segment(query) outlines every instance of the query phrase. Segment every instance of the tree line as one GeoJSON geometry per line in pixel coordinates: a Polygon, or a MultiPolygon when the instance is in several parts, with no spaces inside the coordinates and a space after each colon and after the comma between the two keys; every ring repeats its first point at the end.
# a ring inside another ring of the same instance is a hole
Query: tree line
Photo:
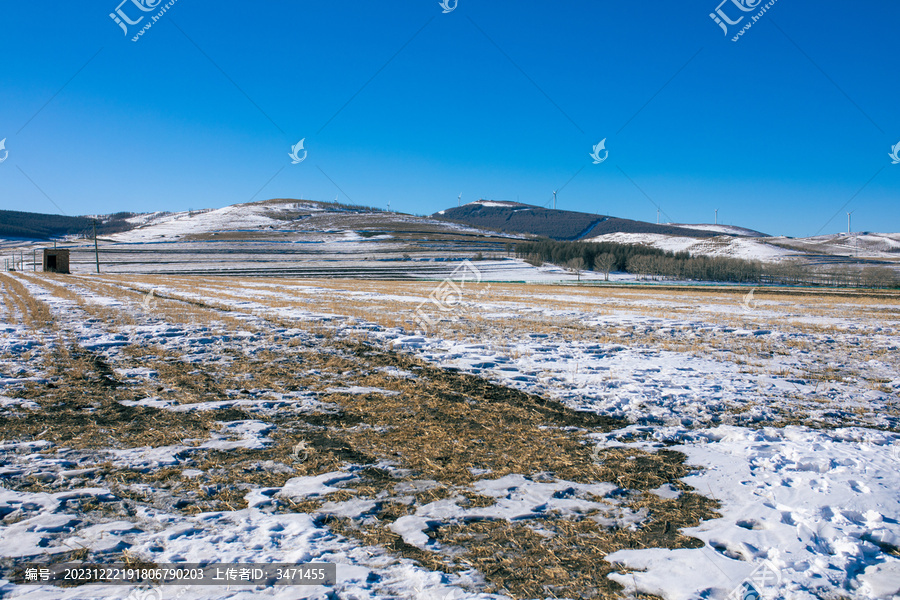
{"type": "Polygon", "coordinates": [[[774,263],[723,257],[695,256],[686,251],[673,252],[645,246],[604,242],[561,242],[552,240],[518,243],[515,248],[516,256],[536,266],[547,263],[563,266],[579,276],[585,269],[603,273],[608,281],[609,272],[627,272],[646,280],[678,280],[785,285],[801,285],[841,287],[900,288],[900,274],[894,269],[883,266],[833,265],[816,267],[793,260],[774,263]]]}

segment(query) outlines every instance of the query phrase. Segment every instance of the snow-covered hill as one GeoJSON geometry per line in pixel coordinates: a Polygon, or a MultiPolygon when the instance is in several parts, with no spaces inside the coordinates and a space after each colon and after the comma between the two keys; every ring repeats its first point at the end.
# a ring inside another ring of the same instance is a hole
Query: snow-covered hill
{"type": "Polygon", "coordinates": [[[135,217],[129,220],[139,226],[133,230],[108,237],[119,242],[143,242],[158,239],[190,239],[216,235],[241,233],[250,234],[270,234],[281,240],[284,234],[294,234],[301,237],[318,234],[323,239],[342,239],[350,232],[376,229],[388,234],[411,230],[438,232],[454,234],[496,235],[492,232],[458,224],[405,214],[303,200],[281,199],[228,206],[220,209],[171,213],[152,213],[135,217]]]}
{"type": "Polygon", "coordinates": [[[767,237],[767,235],[761,232],[746,228],[737,226],[717,224],[673,224],[674,226],[697,230],[717,232],[730,235],[749,237],[767,237]]]}
{"type": "Polygon", "coordinates": [[[585,241],[596,242],[609,242],[650,246],[666,251],[677,252],[687,251],[694,255],[725,257],[768,262],[776,262],[789,258],[796,258],[804,253],[799,250],[793,250],[769,244],[762,238],[722,236],[704,239],[656,234],[613,233],[595,237],[585,241]]]}
{"type": "MultiPolygon", "coordinates": [[[[481,255],[499,260],[511,258],[509,247],[530,236],[486,229],[487,225],[445,220],[439,214],[427,217],[308,200],[276,199],[212,209],[138,214],[125,219],[135,228],[118,233],[100,235],[100,246],[107,272],[124,269],[130,272],[191,272],[203,273],[287,269],[300,275],[299,267],[352,276],[378,271],[379,276],[432,276],[432,270],[418,268],[429,262],[458,261],[481,255]]],[[[609,242],[650,246],[672,252],[687,252],[699,256],[725,257],[772,262],[794,259],[820,264],[859,261],[900,264],[900,234],[882,233],[835,234],[805,238],[769,237],[757,231],[730,225],[698,224],[651,224],[608,217],[542,209],[514,202],[481,200],[470,204],[487,211],[505,211],[515,215],[538,211],[548,228],[567,228],[566,222],[555,223],[557,212],[563,220],[574,215],[582,217],[573,230],[585,227],[596,235],[579,239],[586,242],[609,242]]],[[[73,250],[73,265],[94,263],[93,242],[80,234],[61,241],[73,250]]],[[[0,240],[0,249],[33,258],[46,241],[0,240]]],[[[537,271],[517,279],[543,279],[537,271]]],[[[523,264],[516,264],[514,270],[521,271],[523,264]]]]}
{"type": "Polygon", "coordinates": [[[805,252],[836,255],[841,256],[853,256],[900,260],[900,233],[885,233],[859,232],[850,234],[844,233],[823,235],[806,238],[771,238],[771,242],[805,252]]]}

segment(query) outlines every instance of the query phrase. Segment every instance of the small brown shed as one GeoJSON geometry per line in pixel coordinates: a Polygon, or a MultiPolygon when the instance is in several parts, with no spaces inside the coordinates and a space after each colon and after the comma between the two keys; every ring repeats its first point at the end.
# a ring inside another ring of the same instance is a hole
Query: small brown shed
{"type": "Polygon", "coordinates": [[[70,273],[69,266],[69,249],[54,249],[45,248],[43,251],[43,272],[70,273]]]}

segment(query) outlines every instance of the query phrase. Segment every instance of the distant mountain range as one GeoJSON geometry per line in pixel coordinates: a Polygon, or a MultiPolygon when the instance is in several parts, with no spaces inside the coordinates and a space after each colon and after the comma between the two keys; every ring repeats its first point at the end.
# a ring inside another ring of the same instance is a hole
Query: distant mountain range
{"type": "MultiPolygon", "coordinates": [[[[895,265],[900,267],[900,234],[863,232],[824,235],[808,238],[772,237],[746,228],[715,224],[657,224],[581,212],[549,209],[520,203],[482,200],[425,217],[379,210],[375,208],[298,199],[274,199],[219,208],[179,212],[123,213],[96,216],[98,238],[109,262],[125,265],[136,252],[155,257],[146,261],[148,272],[196,270],[196,254],[219,252],[249,269],[251,254],[262,252],[278,263],[291,263],[299,255],[326,256],[326,262],[309,269],[327,272],[327,260],[349,260],[352,268],[370,272],[373,265],[381,265],[394,276],[410,265],[383,266],[383,260],[416,263],[434,260],[436,268],[450,257],[496,256],[509,254],[509,247],[541,236],[561,241],[584,241],[649,246],[668,252],[686,252],[695,256],[725,257],[774,262],[797,260],[812,264],[829,265],[849,263],[895,265]]],[[[92,235],[93,218],[0,210],[0,249],[39,246],[50,240],[93,251],[93,240],[78,240],[92,235]]],[[[209,273],[221,270],[214,262],[205,267],[209,273]]]]}
{"type": "MultiPolygon", "coordinates": [[[[481,200],[435,213],[431,219],[512,234],[536,235],[557,240],[582,240],[613,233],[641,234],[657,234],[702,239],[724,235],[731,236],[764,237],[762,233],[737,227],[705,225],[658,224],[574,211],[550,209],[514,202],[481,200]]],[[[36,240],[46,240],[92,234],[93,217],[59,215],[0,210],[0,238],[16,238],[36,240]]],[[[127,212],[97,216],[97,235],[106,235],[128,231],[142,224],[141,215],[127,212]]],[[[349,209],[365,212],[383,212],[365,207],[340,207],[336,205],[306,201],[311,205],[321,204],[322,208],[349,209]]],[[[169,213],[151,213],[154,218],[169,213]]]]}
{"type": "Polygon", "coordinates": [[[480,200],[465,205],[444,210],[434,214],[432,218],[510,233],[536,235],[558,240],[581,240],[612,233],[647,234],[658,234],[697,238],[710,238],[722,235],[760,237],[765,235],[748,229],[713,226],[699,226],[695,229],[688,225],[658,224],[573,211],[550,209],[516,202],[480,200]]]}

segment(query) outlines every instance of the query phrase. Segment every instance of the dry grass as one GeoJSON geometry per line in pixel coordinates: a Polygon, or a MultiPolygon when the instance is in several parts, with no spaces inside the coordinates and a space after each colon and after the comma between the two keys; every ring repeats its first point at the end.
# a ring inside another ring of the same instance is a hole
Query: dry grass
{"type": "MultiPolygon", "coordinates": [[[[356,344],[319,339],[315,347],[295,346],[289,355],[235,356],[229,367],[188,365],[175,360],[157,365],[164,357],[160,349],[134,348],[122,353],[123,364],[154,364],[166,389],[202,400],[219,398],[238,378],[271,388],[326,387],[330,381],[394,390],[398,395],[329,393],[322,398],[339,406],[332,414],[299,414],[286,410],[270,417],[278,427],[274,445],[263,450],[195,451],[182,467],[151,470],[101,468],[98,477],[126,504],[152,504],[186,512],[242,509],[246,492],[253,487],[279,487],[296,475],[331,472],[349,463],[365,465],[388,459],[410,474],[401,479],[370,466],[344,491],[311,502],[285,503],[285,510],[318,511],[322,500],[338,502],[354,497],[377,500],[380,525],[363,527],[343,518],[329,521],[334,530],[371,542],[431,567],[452,570],[478,567],[494,589],[518,598],[544,594],[613,598],[620,588],[604,576],[614,568],[602,559],[615,549],[651,545],[682,547],[697,544],[677,531],[713,515],[711,500],[681,511],[639,491],[684,476],[683,456],[674,453],[606,452],[602,467],[596,467],[581,434],[617,428],[622,422],[568,409],[551,401],[498,386],[471,376],[441,370],[405,355],[356,344]],[[632,502],[648,516],[638,531],[606,529],[585,515],[571,518],[556,514],[513,525],[503,521],[444,523],[427,533],[445,545],[462,547],[460,555],[419,550],[404,543],[386,526],[417,506],[443,498],[454,498],[462,507],[489,506],[494,500],[466,489],[477,480],[473,468],[488,469],[492,478],[514,473],[584,482],[609,481],[632,491],[632,502]],[[415,493],[411,505],[395,490],[398,481],[435,480],[435,487],[415,493]],[[374,371],[386,365],[417,372],[417,379],[391,378],[374,371]],[[299,437],[312,449],[303,464],[293,463],[290,450],[299,437]],[[182,473],[185,466],[203,474],[186,479],[182,473]],[[553,532],[550,542],[536,530],[553,532]]],[[[103,358],[77,347],[62,348],[49,359],[53,385],[24,388],[21,395],[39,402],[45,421],[4,416],[1,426],[17,439],[47,439],[67,447],[88,449],[180,445],[189,439],[207,440],[220,421],[258,417],[232,409],[185,413],[121,405],[147,392],[145,385],[121,383],[103,358]]],[[[112,516],[125,508],[85,505],[84,511],[106,511],[112,516]]],[[[39,482],[22,483],[20,489],[45,490],[39,482]]]]}
{"type": "Polygon", "coordinates": [[[23,284],[14,277],[4,274],[0,274],[0,280],[3,284],[5,296],[9,299],[19,322],[32,330],[53,329],[53,318],[46,304],[35,299],[23,284]]]}
{"type": "MultiPolygon", "coordinates": [[[[416,302],[350,295],[363,290],[424,298],[433,284],[413,283],[206,279],[108,276],[29,279],[95,316],[103,311],[79,298],[81,289],[122,301],[121,311],[140,311],[147,290],[165,284],[154,315],[170,322],[218,323],[229,332],[250,330],[263,337],[275,335],[263,320],[250,325],[230,302],[250,299],[272,311],[262,316],[274,326],[305,329],[312,337],[296,337],[288,344],[269,338],[281,351],[246,353],[236,347],[226,348],[222,363],[189,364],[176,353],[156,346],[128,346],[112,359],[69,345],[61,345],[45,366],[54,383],[24,387],[19,393],[40,403],[44,421],[3,414],[0,425],[16,439],[47,439],[68,447],[85,448],[191,445],[188,440],[209,440],[222,421],[255,418],[277,425],[271,446],[258,450],[194,450],[183,466],[201,471],[198,477],[184,478],[182,468],[145,470],[102,468],[100,476],[123,501],[165,505],[186,512],[241,509],[248,488],[281,487],[291,477],[332,472],[351,464],[366,467],[338,493],[299,502],[283,499],[281,510],[315,513],[335,530],[444,571],[477,568],[489,583],[488,589],[514,597],[621,597],[621,588],[605,576],[617,568],[604,558],[622,548],[685,548],[701,544],[679,532],[715,516],[716,502],[693,493],[680,481],[688,472],[681,454],[664,450],[653,453],[616,448],[602,451],[596,464],[586,435],[620,428],[623,422],[571,410],[558,403],[425,363],[408,355],[374,347],[359,339],[340,339],[338,327],[284,317],[286,308],[334,313],[409,329],[416,302]],[[510,474],[586,483],[609,482],[622,490],[608,510],[569,515],[553,513],[512,523],[499,519],[442,522],[425,532],[442,549],[424,550],[405,543],[388,525],[435,500],[450,500],[463,508],[490,506],[495,500],[472,491],[476,481],[510,474]],[[144,407],[125,407],[120,402],[153,395],[182,405],[252,396],[259,398],[266,392],[319,392],[319,399],[337,406],[333,411],[309,413],[286,407],[267,414],[234,409],[181,413],[144,407]],[[376,501],[375,520],[363,522],[324,515],[323,504],[355,498],[376,501]],[[118,382],[113,369],[139,365],[158,372],[155,382],[118,382]],[[644,516],[634,528],[606,526],[604,519],[625,510],[644,516]],[[432,480],[434,486],[414,493],[397,492],[398,482],[432,480]],[[667,483],[683,491],[678,500],[666,500],[648,491],[667,483]],[[386,390],[364,394],[326,391],[351,385],[386,390]],[[291,449],[302,439],[310,450],[303,462],[295,462],[291,449]],[[415,378],[391,377],[379,369],[393,367],[415,373],[415,378]],[[188,297],[199,290],[217,299],[201,302],[188,297]],[[386,461],[400,469],[393,474],[373,466],[386,461]],[[151,492],[135,484],[152,484],[151,492]]],[[[461,322],[444,325],[461,339],[478,339],[486,329],[511,343],[529,333],[547,333],[552,344],[565,339],[636,345],[677,352],[739,356],[746,370],[766,368],[759,356],[772,356],[779,348],[762,338],[732,338],[705,331],[690,339],[644,327],[626,325],[599,329],[584,324],[581,314],[552,319],[526,312],[556,301],[575,311],[598,312],[625,306],[636,315],[695,319],[700,302],[733,306],[734,294],[539,286],[492,284],[480,299],[522,313],[520,318],[488,319],[477,304],[461,322]]],[[[53,328],[49,312],[14,277],[1,277],[6,307],[37,327],[53,328]]],[[[806,377],[825,383],[845,380],[854,374],[819,365],[806,370],[806,377]]],[[[847,298],[826,301],[817,309],[833,316],[846,309],[847,298]]],[[[764,300],[790,303],[793,312],[816,300],[766,295],[764,300]]],[[[747,327],[747,316],[715,316],[722,326],[747,327]]],[[[859,310],[883,310],[883,298],[870,307],[860,300],[859,310]]],[[[796,342],[796,348],[814,349],[814,340],[796,342]]],[[[765,326],[765,319],[754,317],[755,326],[765,326]]],[[[21,483],[37,490],[41,482],[21,483]]],[[[123,317],[109,327],[128,324],[123,317]]],[[[99,505],[84,510],[113,510],[99,505]]]]}
{"type": "MultiPolygon", "coordinates": [[[[367,468],[343,493],[292,505],[292,510],[315,511],[326,501],[340,501],[352,497],[377,500],[376,525],[362,525],[346,518],[322,517],[335,531],[381,546],[433,568],[452,570],[474,566],[490,581],[492,590],[519,598],[551,594],[584,597],[614,597],[620,588],[604,576],[614,568],[603,557],[617,549],[649,546],[692,547],[700,543],[680,535],[677,530],[713,516],[714,502],[688,493],[681,496],[681,505],[639,492],[667,483],[676,484],[687,472],[683,455],[674,452],[606,451],[598,468],[580,435],[619,427],[623,423],[591,414],[576,412],[550,401],[496,385],[471,376],[441,370],[408,356],[362,345],[344,345],[356,360],[341,359],[335,366],[366,374],[353,378],[352,384],[395,391],[400,394],[331,394],[324,398],[342,407],[327,434],[310,431],[305,436],[316,462],[339,448],[349,457],[388,460],[411,473],[403,479],[436,481],[434,488],[415,494],[416,502],[410,505],[395,488],[399,480],[382,470],[367,468]],[[636,530],[608,530],[587,516],[567,517],[556,514],[514,525],[503,520],[443,524],[426,533],[445,545],[459,546],[457,553],[431,552],[408,545],[388,527],[396,519],[414,511],[416,506],[443,498],[455,498],[460,507],[489,506],[495,499],[473,493],[469,488],[479,478],[472,469],[489,470],[491,479],[514,473],[580,482],[608,481],[633,492],[635,510],[646,510],[647,521],[636,530]],[[415,379],[396,379],[373,373],[377,367],[392,366],[418,373],[415,379]],[[553,532],[552,542],[534,531],[539,529],[553,532]],[[365,421],[367,429],[354,426],[365,421]]],[[[334,465],[312,462],[301,470],[310,474],[329,471],[334,465]]],[[[316,355],[305,360],[316,364],[316,355]]]]}
{"type": "Polygon", "coordinates": [[[50,375],[51,382],[46,384],[30,383],[17,390],[8,391],[9,395],[32,400],[40,406],[40,418],[34,418],[27,412],[0,416],[0,427],[17,439],[43,439],[71,448],[90,448],[155,447],[176,444],[187,438],[206,438],[213,420],[192,414],[181,415],[167,411],[137,406],[124,406],[121,401],[131,401],[141,398],[143,390],[121,384],[102,357],[81,348],[59,345],[49,356],[45,369],[50,375]]]}

